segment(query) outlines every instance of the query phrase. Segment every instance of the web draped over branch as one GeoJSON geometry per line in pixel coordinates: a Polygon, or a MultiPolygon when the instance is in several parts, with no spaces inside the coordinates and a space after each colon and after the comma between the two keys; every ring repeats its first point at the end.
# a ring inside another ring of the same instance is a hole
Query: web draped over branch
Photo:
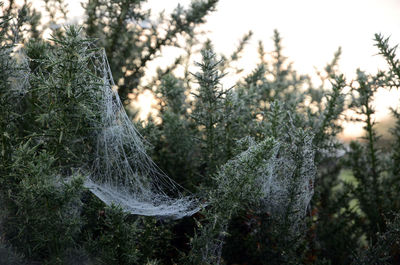
{"type": "Polygon", "coordinates": [[[287,218],[293,233],[299,231],[298,226],[302,224],[314,192],[314,180],[316,173],[316,167],[314,161],[313,135],[304,133],[304,135],[296,134],[290,131],[292,139],[289,143],[280,143],[275,146],[272,157],[268,162],[265,169],[262,170],[260,181],[260,185],[264,196],[263,200],[264,211],[268,212],[276,217],[287,218]],[[292,140],[297,138],[297,141],[292,140]]]}
{"type": "Polygon", "coordinates": [[[183,196],[181,187],[162,172],[146,153],[142,137],[136,129],[125,111],[117,92],[113,90],[115,86],[104,50],[100,54],[98,51],[92,61],[96,75],[102,78],[101,87],[98,94],[99,122],[95,135],[97,142],[95,149],[95,157],[85,184],[88,189],[107,205],[114,204],[121,206],[124,210],[133,214],[151,216],[166,217],[176,219],[191,215],[200,210],[199,201],[189,196],[183,196]]]}

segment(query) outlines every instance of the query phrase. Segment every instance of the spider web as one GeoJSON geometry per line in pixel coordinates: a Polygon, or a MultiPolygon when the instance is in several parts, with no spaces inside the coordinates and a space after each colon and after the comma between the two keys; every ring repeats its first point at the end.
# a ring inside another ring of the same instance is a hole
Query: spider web
{"type": "Polygon", "coordinates": [[[183,188],[176,183],[160,170],[147,154],[143,143],[144,139],[136,129],[126,112],[116,90],[109,64],[104,50],[96,53],[92,60],[96,75],[102,77],[99,106],[100,120],[96,134],[97,142],[94,161],[89,175],[85,183],[86,187],[101,200],[108,205],[115,204],[121,206],[123,210],[134,214],[150,216],[166,217],[177,219],[191,215],[200,210],[200,202],[191,196],[182,196],[183,188]]]}

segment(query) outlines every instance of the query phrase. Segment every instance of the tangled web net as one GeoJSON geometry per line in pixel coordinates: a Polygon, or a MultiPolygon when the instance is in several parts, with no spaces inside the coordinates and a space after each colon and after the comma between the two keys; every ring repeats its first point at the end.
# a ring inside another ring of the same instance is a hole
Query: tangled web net
{"type": "Polygon", "coordinates": [[[95,158],[89,175],[85,183],[86,187],[107,205],[114,204],[119,205],[124,210],[133,214],[151,216],[166,217],[176,219],[191,215],[200,210],[199,201],[189,196],[183,196],[181,187],[160,170],[146,153],[142,138],[125,111],[117,92],[113,90],[115,86],[107,59],[104,51],[96,53],[92,60],[92,63],[97,76],[102,77],[99,106],[100,120],[96,134],[97,142],[95,149],[95,158]]]}
{"type": "Polygon", "coordinates": [[[314,179],[316,172],[314,160],[314,149],[312,143],[313,135],[292,126],[286,140],[269,138],[257,143],[252,137],[245,137],[238,142],[238,146],[247,148],[230,160],[222,167],[217,177],[218,189],[219,196],[215,199],[217,207],[226,207],[219,211],[226,215],[219,214],[218,225],[213,224],[202,231],[206,237],[202,238],[204,243],[201,247],[200,252],[202,256],[202,260],[205,264],[212,260],[216,264],[220,264],[222,249],[229,224],[229,218],[237,213],[238,209],[250,202],[258,206],[257,211],[262,214],[266,213],[280,225],[285,225],[288,229],[284,234],[282,231],[281,238],[288,239],[299,236],[305,223],[305,216],[314,192],[314,179]],[[214,239],[209,237],[211,229],[216,230],[214,239]]]}
{"type": "Polygon", "coordinates": [[[297,141],[292,141],[288,143],[280,143],[275,146],[272,157],[261,175],[260,182],[261,189],[264,196],[263,201],[264,210],[274,216],[280,218],[287,219],[293,232],[297,230],[302,224],[314,192],[314,180],[316,173],[316,169],[314,161],[314,149],[312,143],[313,135],[305,134],[300,137],[296,135],[297,141]]]}
{"type": "Polygon", "coordinates": [[[7,65],[5,71],[7,71],[8,79],[10,83],[10,90],[9,94],[13,96],[13,100],[19,100],[23,98],[21,97],[28,92],[29,82],[29,64],[24,50],[20,44],[16,45],[12,45],[9,47],[4,47],[0,51],[0,57],[11,56],[8,60],[8,64],[13,64],[11,65],[7,65]]]}

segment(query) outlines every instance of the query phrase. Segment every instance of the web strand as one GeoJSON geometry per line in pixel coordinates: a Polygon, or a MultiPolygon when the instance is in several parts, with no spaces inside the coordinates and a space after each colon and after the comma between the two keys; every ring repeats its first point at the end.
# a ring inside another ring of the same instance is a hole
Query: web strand
{"type": "Polygon", "coordinates": [[[183,196],[181,187],[160,170],[146,153],[143,143],[143,138],[136,129],[126,113],[118,94],[113,88],[115,86],[104,50],[92,61],[97,75],[102,77],[102,82],[99,105],[101,114],[99,128],[96,134],[97,140],[96,153],[90,174],[85,184],[98,198],[108,205],[114,204],[118,205],[128,212],[140,215],[166,217],[176,219],[191,215],[200,210],[199,201],[189,196],[183,196]]]}

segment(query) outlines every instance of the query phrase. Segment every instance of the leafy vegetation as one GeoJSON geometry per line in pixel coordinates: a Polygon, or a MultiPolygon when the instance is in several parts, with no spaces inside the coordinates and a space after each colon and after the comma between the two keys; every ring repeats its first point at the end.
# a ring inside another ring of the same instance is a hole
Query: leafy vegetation
{"type": "Polygon", "coordinates": [[[396,47],[389,46],[389,39],[377,33],[374,40],[379,53],[388,63],[388,70],[370,74],[358,70],[356,80],[346,80],[337,67],[341,52],[340,48],[321,73],[322,85],[316,87],[308,76],[298,74],[283,53],[281,36],[277,30],[273,34],[274,48],[271,61],[265,60],[263,43],[258,46],[260,60],[251,73],[240,79],[233,88],[223,89],[224,74],[233,69],[252,33],[245,34],[233,55],[216,55],[211,41],[204,43],[196,73],[189,73],[187,65],[183,77],[173,71],[179,64],[189,64],[191,54],[198,41],[196,29],[216,7],[217,0],[194,0],[187,9],[178,6],[168,18],[162,14],[157,22],[151,22],[150,13],[142,8],[143,0],[90,0],[84,6],[86,17],[83,26],[58,27],[60,22],[66,21],[67,11],[63,0],[44,0],[50,20],[49,25],[41,24],[40,14],[27,3],[20,7],[10,0],[1,6],[0,37],[0,263],[11,264],[200,264],[398,264],[400,257],[400,110],[392,109],[394,121],[390,148],[382,147],[375,120],[374,96],[378,88],[399,89],[400,67],[396,47]],[[94,56],[102,47],[106,52],[119,93],[136,126],[146,141],[146,148],[153,161],[188,193],[195,195],[204,206],[194,215],[177,220],[128,214],[117,205],[106,205],[83,185],[87,177],[82,169],[96,161],[94,133],[101,122],[99,102],[102,79],[93,67],[94,56]],[[142,83],[147,63],[159,55],[162,48],[169,45],[179,46],[188,52],[168,68],[159,70],[150,84],[142,83]],[[358,120],[364,124],[365,137],[347,145],[339,140],[344,112],[349,109],[355,110],[358,120]],[[129,103],[146,89],[152,90],[157,100],[157,114],[145,121],[137,121],[129,103]],[[51,39],[43,39],[44,30],[50,28],[53,34],[51,39]]]}

